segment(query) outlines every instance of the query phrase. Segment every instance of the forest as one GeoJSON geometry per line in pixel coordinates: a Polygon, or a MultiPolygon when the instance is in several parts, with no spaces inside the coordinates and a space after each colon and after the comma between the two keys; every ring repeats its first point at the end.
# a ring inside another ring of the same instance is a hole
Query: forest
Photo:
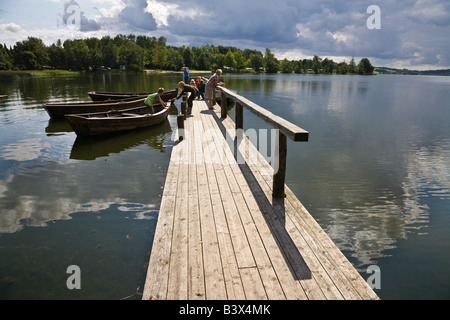
{"type": "Polygon", "coordinates": [[[124,35],[120,34],[113,37],[105,36],[100,39],[94,38],[59,41],[47,47],[41,39],[29,36],[27,40],[17,42],[13,47],[0,44],[0,70],[31,70],[56,69],[94,72],[99,70],[116,69],[139,71],[146,69],[173,70],[179,71],[184,65],[193,70],[213,70],[220,68],[230,72],[302,73],[351,74],[373,74],[374,68],[366,57],[357,63],[353,57],[349,62],[336,62],[327,58],[323,59],[316,55],[311,59],[287,60],[278,60],[268,47],[264,53],[253,49],[247,49],[243,50],[235,47],[224,46],[204,45],[200,47],[190,46],[175,47],[166,45],[166,37],[151,37],[140,35],[124,35]]]}

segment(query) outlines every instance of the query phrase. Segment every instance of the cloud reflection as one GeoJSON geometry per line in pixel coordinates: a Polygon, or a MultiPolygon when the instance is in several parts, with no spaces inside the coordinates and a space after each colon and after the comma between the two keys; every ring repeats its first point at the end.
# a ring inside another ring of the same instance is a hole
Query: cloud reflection
{"type": "Polygon", "coordinates": [[[30,139],[25,139],[19,140],[13,143],[6,145],[1,148],[2,153],[0,155],[3,159],[7,160],[24,161],[28,161],[36,159],[40,157],[44,148],[50,148],[50,144],[47,142],[43,142],[43,140],[39,138],[32,138],[30,139]]]}

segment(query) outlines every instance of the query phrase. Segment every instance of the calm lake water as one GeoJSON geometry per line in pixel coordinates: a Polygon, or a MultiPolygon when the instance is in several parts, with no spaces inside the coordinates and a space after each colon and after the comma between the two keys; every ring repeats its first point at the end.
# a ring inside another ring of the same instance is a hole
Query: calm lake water
{"type": "MultiPolygon", "coordinates": [[[[382,299],[450,299],[450,105],[450,77],[395,76],[281,75],[225,75],[222,79],[229,88],[310,132],[309,142],[288,142],[287,184],[366,280],[368,266],[377,265],[381,272],[381,289],[375,290],[382,299]]],[[[9,97],[0,101],[0,299],[140,299],[144,283],[164,183],[172,146],[173,116],[161,126],[117,135],[92,139],[79,139],[65,121],[50,121],[42,105],[47,102],[89,101],[88,90],[154,92],[158,87],[175,88],[182,75],[151,75],[131,73],[108,73],[67,77],[41,78],[24,75],[0,75],[0,93],[9,97]],[[67,268],[75,264],[81,269],[81,290],[67,290],[67,268]]],[[[244,129],[270,128],[249,112],[244,111],[244,129]]]]}

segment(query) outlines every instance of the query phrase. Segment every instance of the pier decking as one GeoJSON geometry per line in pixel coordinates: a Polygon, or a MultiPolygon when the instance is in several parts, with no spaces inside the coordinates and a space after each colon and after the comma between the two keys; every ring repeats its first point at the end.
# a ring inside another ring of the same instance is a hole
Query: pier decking
{"type": "Polygon", "coordinates": [[[289,188],[285,186],[285,198],[273,197],[272,168],[245,136],[238,148],[242,161],[236,161],[235,155],[226,138],[225,132],[234,132],[235,124],[229,117],[221,118],[220,106],[211,112],[204,101],[195,101],[192,113],[184,122],[185,134],[183,140],[174,144],[165,184],[143,295],[143,299],[172,299],[176,300],[221,299],[378,299],[378,297],[316,222],[289,188]]]}

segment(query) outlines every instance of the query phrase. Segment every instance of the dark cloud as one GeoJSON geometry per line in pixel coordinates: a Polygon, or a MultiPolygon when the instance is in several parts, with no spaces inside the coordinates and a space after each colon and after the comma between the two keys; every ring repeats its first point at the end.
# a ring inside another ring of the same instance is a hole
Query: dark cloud
{"type": "MultiPolygon", "coordinates": [[[[267,42],[282,43],[291,42],[295,37],[296,33],[294,7],[285,2],[270,2],[266,1],[256,2],[251,2],[239,0],[215,1],[202,2],[202,7],[193,1],[185,1],[179,5],[187,10],[202,12],[206,14],[198,16],[174,14],[169,17],[170,24],[168,28],[171,33],[184,36],[191,35],[194,31],[198,36],[230,40],[247,40],[257,42],[267,42]]],[[[173,3],[178,3],[178,1],[173,1],[173,3]]]]}
{"type": "Polygon", "coordinates": [[[138,30],[145,31],[153,31],[157,29],[157,25],[155,20],[152,14],[145,11],[148,3],[144,0],[137,1],[128,1],[125,8],[120,12],[118,17],[120,22],[124,22],[130,26],[128,27],[134,28],[138,30]]]}
{"type": "Polygon", "coordinates": [[[198,39],[214,44],[219,44],[224,41],[243,45],[282,50],[300,50],[306,54],[317,55],[369,57],[387,60],[404,60],[410,63],[443,63],[450,60],[450,42],[446,40],[450,31],[450,2],[442,0],[407,0],[401,1],[379,0],[372,2],[364,0],[345,1],[325,0],[270,0],[248,1],[236,0],[220,1],[216,0],[202,1],[187,0],[183,1],[171,0],[162,0],[158,2],[178,6],[178,10],[169,16],[167,30],[179,39],[184,39],[187,45],[198,39]],[[377,4],[381,10],[381,30],[368,30],[366,23],[371,13],[366,13],[370,4],[377,4]]]}

